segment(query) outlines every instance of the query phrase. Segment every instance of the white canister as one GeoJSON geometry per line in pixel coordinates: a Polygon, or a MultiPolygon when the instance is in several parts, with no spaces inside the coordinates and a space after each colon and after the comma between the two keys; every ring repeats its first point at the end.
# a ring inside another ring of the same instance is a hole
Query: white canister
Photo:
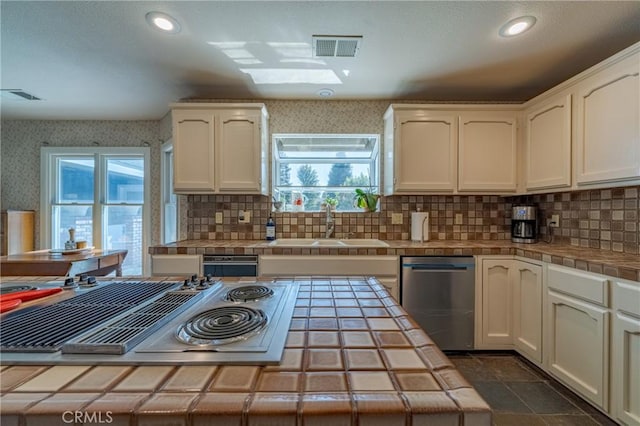
{"type": "Polygon", "coordinates": [[[422,241],[429,241],[429,213],[417,211],[411,213],[411,240],[419,242],[422,241]]]}

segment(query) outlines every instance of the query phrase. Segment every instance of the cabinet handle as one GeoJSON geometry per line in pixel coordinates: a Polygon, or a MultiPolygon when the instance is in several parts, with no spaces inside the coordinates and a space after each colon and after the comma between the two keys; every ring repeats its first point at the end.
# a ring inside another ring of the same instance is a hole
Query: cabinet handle
{"type": "Polygon", "coordinates": [[[539,112],[529,119],[530,122],[536,119],[537,117],[550,111],[557,108],[564,108],[564,105],[562,104],[559,104],[551,106],[550,107],[544,110],[539,112]]]}
{"type": "Polygon", "coordinates": [[[588,97],[596,91],[601,89],[607,86],[617,82],[628,77],[635,77],[639,76],[640,73],[628,73],[623,75],[622,75],[615,79],[611,81],[605,83],[590,90],[587,94],[583,95],[583,99],[588,97]]]}

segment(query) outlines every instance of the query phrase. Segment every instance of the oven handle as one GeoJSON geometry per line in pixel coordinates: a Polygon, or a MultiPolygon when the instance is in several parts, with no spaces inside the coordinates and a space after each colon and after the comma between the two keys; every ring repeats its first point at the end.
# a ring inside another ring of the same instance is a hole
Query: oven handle
{"type": "Polygon", "coordinates": [[[256,262],[203,262],[204,267],[205,266],[224,266],[229,265],[248,266],[256,266],[259,264],[256,262]]]}

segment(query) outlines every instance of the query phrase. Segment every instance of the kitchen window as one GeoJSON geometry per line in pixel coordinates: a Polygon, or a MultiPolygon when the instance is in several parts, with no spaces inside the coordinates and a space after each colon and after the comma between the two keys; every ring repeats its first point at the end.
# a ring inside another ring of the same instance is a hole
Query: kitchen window
{"type": "Polygon", "coordinates": [[[371,134],[273,134],[273,180],[272,193],[276,201],[282,201],[284,211],[298,212],[303,211],[319,211],[323,203],[336,204],[336,210],[341,212],[362,211],[354,205],[355,188],[359,188],[379,193],[379,136],[371,134]]]}
{"type": "Polygon", "coordinates": [[[122,267],[124,275],[143,275],[149,234],[149,169],[149,148],[117,148],[42,148],[41,193],[41,235],[42,247],[61,249],[69,238],[69,228],[75,228],[75,241],[86,241],[88,246],[103,249],[125,249],[129,251],[122,267]]]}

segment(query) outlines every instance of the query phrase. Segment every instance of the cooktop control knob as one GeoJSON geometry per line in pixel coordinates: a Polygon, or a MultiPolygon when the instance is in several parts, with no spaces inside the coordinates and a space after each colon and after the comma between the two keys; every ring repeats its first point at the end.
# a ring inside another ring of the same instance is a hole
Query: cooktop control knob
{"type": "Polygon", "coordinates": [[[193,288],[193,282],[187,279],[185,279],[183,284],[181,287],[181,289],[188,290],[193,288]]]}
{"type": "Polygon", "coordinates": [[[67,290],[76,288],[78,286],[75,282],[73,277],[70,277],[65,279],[63,289],[67,290]]]}

